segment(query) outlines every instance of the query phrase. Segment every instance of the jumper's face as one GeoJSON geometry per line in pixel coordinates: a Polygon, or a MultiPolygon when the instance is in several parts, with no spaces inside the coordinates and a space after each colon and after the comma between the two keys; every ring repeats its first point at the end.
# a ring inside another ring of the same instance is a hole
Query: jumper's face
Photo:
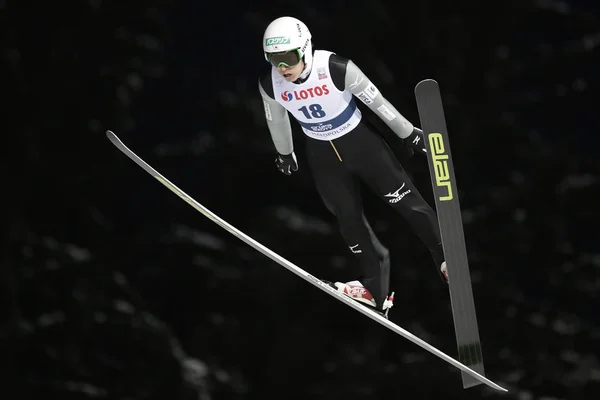
{"type": "Polygon", "coordinates": [[[293,49],[291,50],[275,53],[268,53],[268,59],[269,61],[287,81],[292,82],[297,80],[303,72],[305,66],[299,49],[293,49]]]}
{"type": "Polygon", "coordinates": [[[297,80],[303,72],[305,63],[301,60],[299,63],[291,67],[283,66],[283,65],[277,68],[280,74],[289,82],[293,82],[297,80]]]}

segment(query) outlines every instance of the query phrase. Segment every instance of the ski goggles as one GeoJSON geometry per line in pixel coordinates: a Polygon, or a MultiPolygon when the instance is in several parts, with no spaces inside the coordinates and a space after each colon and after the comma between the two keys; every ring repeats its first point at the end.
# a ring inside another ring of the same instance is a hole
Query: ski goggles
{"type": "Polygon", "coordinates": [[[298,64],[302,58],[300,53],[300,49],[294,49],[289,51],[274,53],[266,53],[267,59],[271,64],[277,68],[283,66],[288,67],[292,67],[298,64]]]}

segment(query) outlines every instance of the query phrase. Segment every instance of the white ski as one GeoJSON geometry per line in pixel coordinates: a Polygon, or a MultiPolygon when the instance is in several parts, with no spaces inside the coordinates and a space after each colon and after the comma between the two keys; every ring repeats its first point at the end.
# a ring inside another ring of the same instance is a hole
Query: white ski
{"type": "Polygon", "coordinates": [[[121,151],[148,173],[190,205],[215,223],[230,233],[254,248],[282,266],[345,304],[412,342],[442,359],[448,363],[465,372],[492,388],[500,391],[507,392],[507,390],[493,382],[419,338],[390,321],[380,314],[362,305],[342,294],[325,282],[313,276],[242,232],[219,217],[181,190],[139,157],[126,146],[122,142],[112,131],[108,130],[106,134],[110,141],[121,151]]]}

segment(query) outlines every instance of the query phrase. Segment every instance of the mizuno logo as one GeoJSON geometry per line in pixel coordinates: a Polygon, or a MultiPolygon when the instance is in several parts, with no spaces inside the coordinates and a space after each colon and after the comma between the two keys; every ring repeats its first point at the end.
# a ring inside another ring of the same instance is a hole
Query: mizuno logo
{"type": "Polygon", "coordinates": [[[400,201],[404,197],[412,191],[409,188],[407,191],[400,193],[403,188],[405,187],[405,183],[403,183],[401,187],[395,191],[384,195],[385,197],[389,197],[392,198],[388,201],[391,203],[396,203],[400,201]]]}
{"type": "Polygon", "coordinates": [[[400,188],[393,192],[391,192],[383,196],[389,197],[391,197],[395,198],[399,197],[399,192],[404,188],[405,184],[404,182],[400,188]]]}

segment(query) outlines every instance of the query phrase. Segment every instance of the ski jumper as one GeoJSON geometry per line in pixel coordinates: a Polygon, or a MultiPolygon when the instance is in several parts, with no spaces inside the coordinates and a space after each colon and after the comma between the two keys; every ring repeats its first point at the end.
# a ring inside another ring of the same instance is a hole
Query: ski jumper
{"type": "Polygon", "coordinates": [[[277,152],[288,155],[293,149],[287,113],[291,114],[298,122],[307,138],[306,143],[308,162],[318,191],[326,207],[335,215],[342,235],[348,247],[357,259],[360,269],[360,281],[371,293],[378,304],[382,304],[389,292],[390,259],[388,250],[380,243],[365,217],[359,190],[360,179],[384,201],[402,215],[429,250],[438,268],[444,259],[436,213],[422,197],[383,138],[362,120],[362,115],[356,104],[356,97],[368,106],[375,107],[376,112],[400,137],[409,135],[413,127],[386,101],[378,90],[351,61],[327,51],[315,50],[310,75],[301,82],[287,82],[274,68],[258,82],[263,97],[267,121],[277,152]]]}

